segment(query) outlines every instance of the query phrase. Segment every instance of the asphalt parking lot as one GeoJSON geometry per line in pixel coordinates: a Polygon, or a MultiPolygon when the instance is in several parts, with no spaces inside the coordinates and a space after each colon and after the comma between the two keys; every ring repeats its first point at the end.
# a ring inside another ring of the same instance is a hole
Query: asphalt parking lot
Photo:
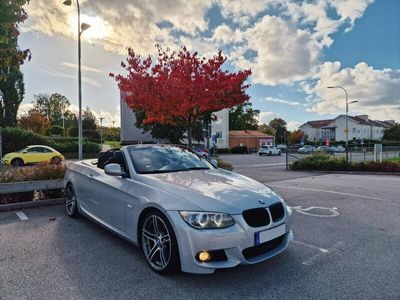
{"type": "Polygon", "coordinates": [[[174,299],[251,299],[305,298],[330,299],[400,299],[400,176],[322,174],[284,171],[284,157],[261,157],[254,155],[232,155],[222,158],[235,165],[235,171],[263,182],[280,194],[294,210],[294,223],[293,228],[295,239],[284,253],[260,264],[219,271],[212,275],[197,275],[181,273],[167,277],[159,276],[150,270],[140,252],[136,247],[85,218],[74,220],[67,217],[62,206],[23,210],[23,215],[15,211],[0,214],[0,299],[174,299]]]}

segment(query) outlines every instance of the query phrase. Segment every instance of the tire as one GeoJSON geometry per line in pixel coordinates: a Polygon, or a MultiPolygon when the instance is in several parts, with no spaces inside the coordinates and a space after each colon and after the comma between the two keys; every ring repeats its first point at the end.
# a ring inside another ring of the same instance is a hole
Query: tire
{"type": "Polygon", "coordinates": [[[22,166],[24,165],[24,161],[20,158],[14,158],[11,162],[10,164],[13,166],[22,166]]]}
{"type": "Polygon", "coordinates": [[[281,151],[279,151],[278,154],[279,157],[281,155],[281,151]]]}
{"type": "Polygon", "coordinates": [[[270,157],[272,154],[271,150],[268,154],[270,157]]]}
{"type": "Polygon", "coordinates": [[[262,153],[259,153],[260,156],[262,156],[262,153]]]}
{"type": "Polygon", "coordinates": [[[61,158],[57,156],[56,156],[51,159],[51,163],[57,165],[61,163],[61,158]]]}
{"type": "Polygon", "coordinates": [[[75,189],[71,183],[68,183],[65,190],[66,200],[65,205],[66,211],[69,217],[73,218],[77,218],[79,215],[78,204],[75,189]]]}
{"type": "Polygon", "coordinates": [[[142,252],[148,264],[153,271],[162,275],[174,273],[180,270],[179,249],[173,229],[168,220],[161,212],[154,210],[147,214],[144,218],[140,228],[140,244],[142,252]]]}

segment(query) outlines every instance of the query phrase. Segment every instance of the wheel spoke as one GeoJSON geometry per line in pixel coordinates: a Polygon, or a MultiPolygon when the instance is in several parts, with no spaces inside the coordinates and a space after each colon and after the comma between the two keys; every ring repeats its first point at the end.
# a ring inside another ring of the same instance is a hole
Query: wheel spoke
{"type": "Polygon", "coordinates": [[[170,238],[169,234],[164,234],[166,235],[162,235],[160,238],[160,239],[163,244],[168,243],[170,242],[170,238]]]}
{"type": "Polygon", "coordinates": [[[143,236],[149,240],[153,241],[154,242],[156,241],[157,235],[148,231],[147,230],[143,228],[143,233],[142,231],[143,236]]]}
{"type": "Polygon", "coordinates": [[[155,216],[154,215],[152,219],[154,230],[157,235],[160,234],[160,231],[158,226],[157,217],[155,216]]]}
{"type": "Polygon", "coordinates": [[[150,251],[149,250],[148,258],[150,262],[153,260],[154,256],[157,251],[161,251],[160,250],[157,246],[156,243],[150,251]]]}
{"type": "Polygon", "coordinates": [[[165,258],[164,251],[163,249],[160,249],[160,259],[161,265],[162,267],[166,266],[167,263],[165,258]]]}

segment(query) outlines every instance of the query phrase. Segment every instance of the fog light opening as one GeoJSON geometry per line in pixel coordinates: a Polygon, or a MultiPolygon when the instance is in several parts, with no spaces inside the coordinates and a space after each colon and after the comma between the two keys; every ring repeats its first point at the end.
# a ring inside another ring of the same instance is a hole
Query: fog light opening
{"type": "Polygon", "coordinates": [[[197,256],[199,261],[202,262],[206,262],[210,261],[211,257],[210,253],[207,251],[203,251],[199,252],[197,256]]]}

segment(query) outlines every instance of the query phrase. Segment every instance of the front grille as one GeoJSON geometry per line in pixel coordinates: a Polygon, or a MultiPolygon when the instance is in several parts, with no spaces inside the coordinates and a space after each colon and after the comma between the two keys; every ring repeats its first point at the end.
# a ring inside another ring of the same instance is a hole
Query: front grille
{"type": "Polygon", "coordinates": [[[268,225],[270,222],[270,218],[268,213],[266,209],[264,208],[254,208],[256,209],[251,209],[243,211],[242,215],[247,224],[252,227],[260,227],[268,225]]]}
{"type": "Polygon", "coordinates": [[[284,209],[282,203],[278,203],[271,205],[269,208],[273,222],[276,222],[280,220],[284,217],[284,209]]]}
{"type": "Polygon", "coordinates": [[[242,251],[242,253],[246,260],[248,260],[264,254],[276,248],[281,244],[283,240],[285,235],[280,236],[274,239],[263,243],[256,246],[247,248],[242,251]]]}

